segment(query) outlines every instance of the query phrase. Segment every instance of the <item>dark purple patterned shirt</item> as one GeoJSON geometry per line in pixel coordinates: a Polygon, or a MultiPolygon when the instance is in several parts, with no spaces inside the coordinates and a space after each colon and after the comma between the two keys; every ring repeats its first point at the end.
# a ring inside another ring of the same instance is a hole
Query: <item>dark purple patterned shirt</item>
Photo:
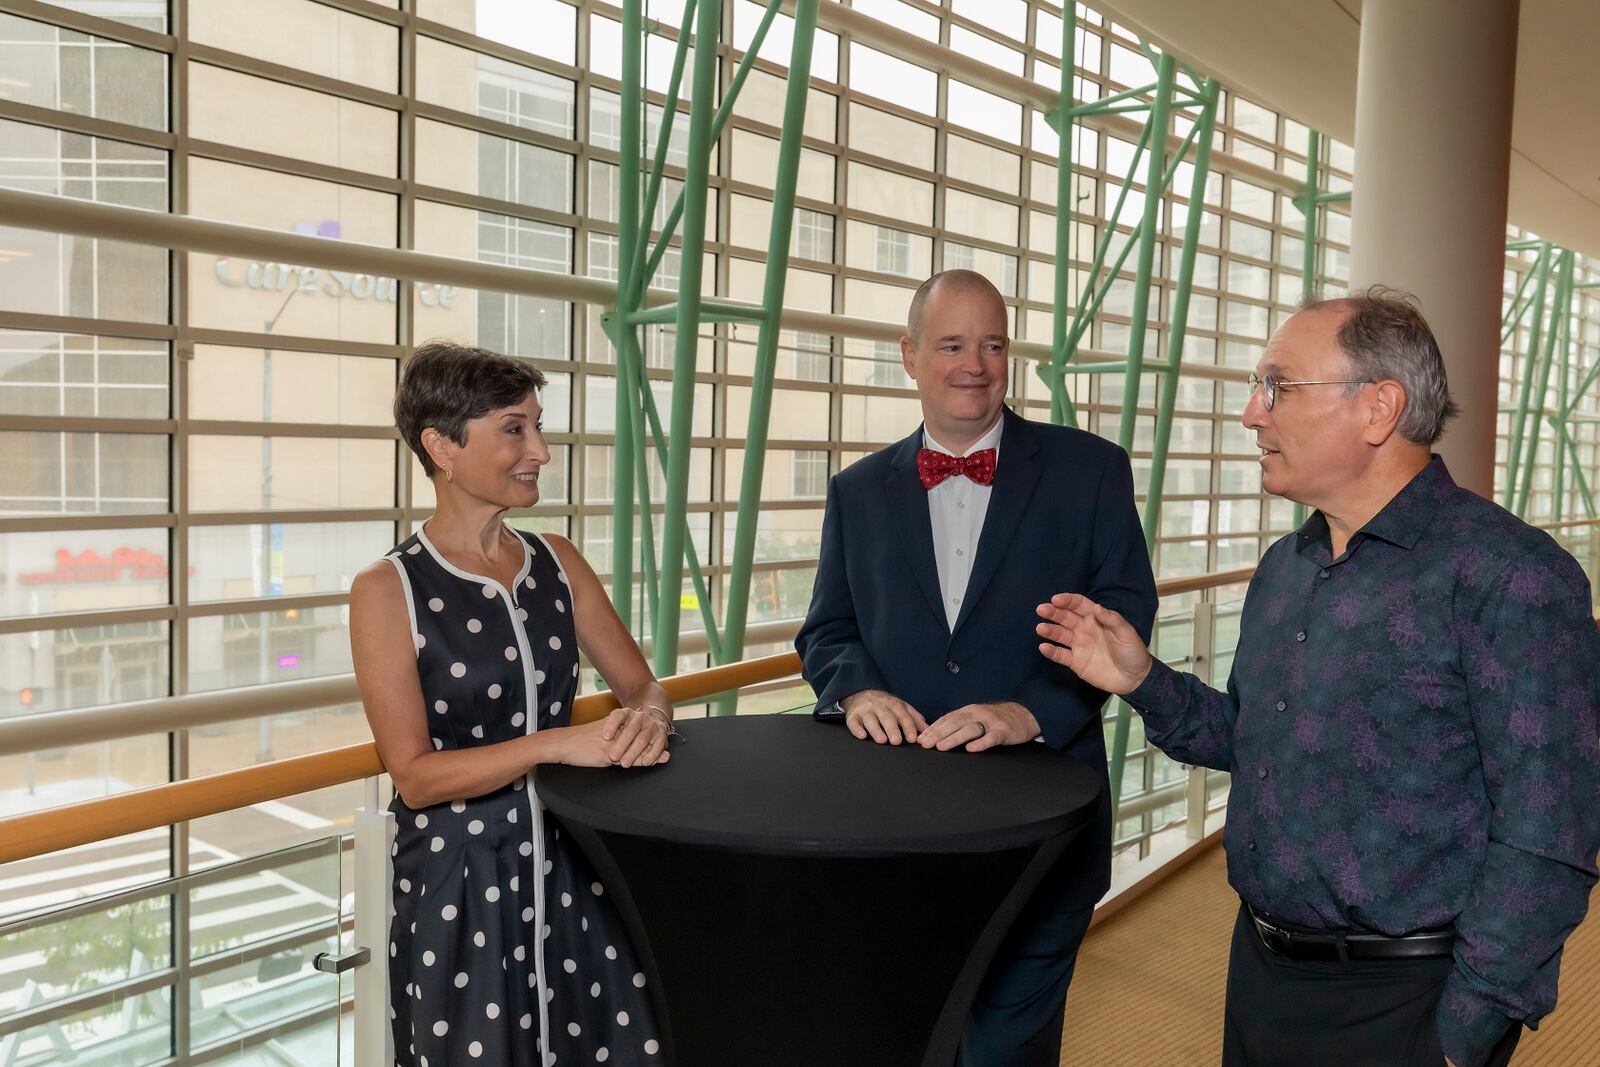
{"type": "Polygon", "coordinates": [[[1322,929],[1369,930],[1396,935],[1455,924],[1455,965],[1436,1015],[1443,1049],[1459,1067],[1478,1067],[1513,1019],[1534,1025],[1554,1007],[1561,945],[1585,913],[1600,840],[1600,649],[1587,580],[1577,563],[1549,536],[1455,484],[1437,456],[1333,558],[1326,521],[1320,512],[1267,551],[1246,593],[1237,654],[1226,694],[1158,663],[1128,701],[1143,714],[1148,740],[1175,759],[1233,773],[1225,836],[1230,882],[1251,907],[1291,923],[1322,929]]]}

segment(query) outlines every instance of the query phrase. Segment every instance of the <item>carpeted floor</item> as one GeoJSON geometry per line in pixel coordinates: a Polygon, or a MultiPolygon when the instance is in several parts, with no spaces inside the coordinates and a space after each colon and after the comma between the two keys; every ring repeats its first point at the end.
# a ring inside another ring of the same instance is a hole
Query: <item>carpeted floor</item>
{"type": "MultiPolygon", "coordinates": [[[[1092,930],[1082,948],[1067,1007],[1062,1067],[1210,1067],[1220,1059],[1222,1007],[1228,944],[1239,901],[1226,883],[1223,850],[1216,846],[1127,909],[1092,930]]],[[[1590,916],[1569,941],[1562,966],[1558,1008],[1536,1031],[1525,1033],[1513,1062],[1516,1067],[1595,1067],[1600,1064],[1600,916],[1600,895],[1592,897],[1590,916]]]]}

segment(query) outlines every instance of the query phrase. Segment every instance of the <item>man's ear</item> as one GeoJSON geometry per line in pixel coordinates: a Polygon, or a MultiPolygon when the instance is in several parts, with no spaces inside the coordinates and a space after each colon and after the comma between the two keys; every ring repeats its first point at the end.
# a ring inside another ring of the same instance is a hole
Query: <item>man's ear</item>
{"type": "Polygon", "coordinates": [[[906,373],[912,380],[916,379],[913,354],[914,350],[913,340],[908,336],[902,336],[900,343],[903,367],[906,373]]]}
{"type": "Polygon", "coordinates": [[[1368,407],[1368,416],[1363,435],[1365,442],[1374,446],[1383,445],[1397,430],[1398,424],[1404,413],[1408,398],[1404,385],[1395,380],[1386,379],[1373,384],[1373,398],[1368,407]]]}

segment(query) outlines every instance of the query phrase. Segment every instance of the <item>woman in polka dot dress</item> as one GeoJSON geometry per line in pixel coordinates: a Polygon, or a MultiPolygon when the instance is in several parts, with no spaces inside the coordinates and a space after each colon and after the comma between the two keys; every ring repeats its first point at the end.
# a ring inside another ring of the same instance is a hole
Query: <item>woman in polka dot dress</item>
{"type": "Polygon", "coordinates": [[[659,1045],[644,977],[604,887],[574,845],[545,819],[531,785],[531,770],[540,763],[644,768],[667,763],[672,708],[589,566],[563,537],[517,533],[502,522],[506,512],[538,501],[538,470],[551,458],[540,427],[542,374],[522,362],[477,349],[437,341],[419,348],[407,365],[395,401],[396,423],[435,486],[436,510],[419,531],[357,577],[351,589],[351,632],[356,673],[375,740],[396,788],[393,902],[389,963],[394,1062],[399,1066],[660,1064],[659,1045]],[[581,647],[624,705],[602,721],[571,726],[581,647]]]}

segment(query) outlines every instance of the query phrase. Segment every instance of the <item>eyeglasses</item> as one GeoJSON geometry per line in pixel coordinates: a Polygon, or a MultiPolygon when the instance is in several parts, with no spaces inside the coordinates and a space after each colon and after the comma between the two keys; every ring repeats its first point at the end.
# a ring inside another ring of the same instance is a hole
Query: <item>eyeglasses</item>
{"type": "Polygon", "coordinates": [[[1252,395],[1258,389],[1264,387],[1264,406],[1267,411],[1272,411],[1275,405],[1279,390],[1308,385],[1349,384],[1372,384],[1370,379],[1340,380],[1288,381],[1281,381],[1270,375],[1258,375],[1252,372],[1247,379],[1252,395]]]}

